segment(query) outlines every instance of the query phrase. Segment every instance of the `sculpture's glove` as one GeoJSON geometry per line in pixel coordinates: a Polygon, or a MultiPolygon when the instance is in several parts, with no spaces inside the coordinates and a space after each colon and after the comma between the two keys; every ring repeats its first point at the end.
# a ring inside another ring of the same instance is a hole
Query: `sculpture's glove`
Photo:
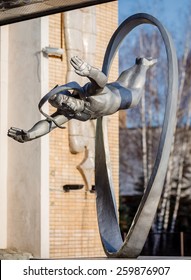
{"type": "Polygon", "coordinates": [[[70,62],[71,64],[75,69],[75,71],[78,75],[88,77],[90,73],[91,68],[92,68],[89,64],[85,62],[77,56],[73,56],[75,57],[72,57],[70,62]]]}
{"type": "Polygon", "coordinates": [[[25,143],[23,142],[29,141],[29,133],[26,131],[25,130],[13,127],[12,127],[8,130],[8,134],[7,135],[12,138],[16,141],[20,142],[21,143],[25,143]]]}

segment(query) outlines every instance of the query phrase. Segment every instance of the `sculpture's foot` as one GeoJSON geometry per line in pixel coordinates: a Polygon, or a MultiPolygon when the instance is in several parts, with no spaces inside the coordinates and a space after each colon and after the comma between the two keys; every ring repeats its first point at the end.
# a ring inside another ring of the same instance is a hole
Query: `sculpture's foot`
{"type": "Polygon", "coordinates": [[[157,63],[157,59],[153,59],[152,57],[148,58],[143,57],[139,57],[137,58],[136,59],[136,64],[141,65],[147,66],[150,67],[156,64],[157,63]]]}

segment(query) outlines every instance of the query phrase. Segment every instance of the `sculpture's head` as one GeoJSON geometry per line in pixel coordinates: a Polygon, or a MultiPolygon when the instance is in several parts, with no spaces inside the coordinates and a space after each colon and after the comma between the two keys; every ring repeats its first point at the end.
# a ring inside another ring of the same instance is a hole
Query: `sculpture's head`
{"type": "Polygon", "coordinates": [[[66,90],[61,93],[58,93],[54,94],[51,98],[50,97],[48,101],[53,107],[58,108],[62,106],[63,100],[68,99],[66,98],[72,94],[68,91],[66,90]]]}

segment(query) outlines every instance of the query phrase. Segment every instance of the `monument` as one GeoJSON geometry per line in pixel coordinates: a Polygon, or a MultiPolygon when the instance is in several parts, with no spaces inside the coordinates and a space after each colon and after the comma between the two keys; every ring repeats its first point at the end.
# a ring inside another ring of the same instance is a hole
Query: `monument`
{"type": "Polygon", "coordinates": [[[90,65],[77,56],[71,58],[71,64],[78,75],[86,77],[91,81],[83,86],[75,82],[71,82],[61,86],[56,86],[39,101],[39,110],[46,118],[38,122],[30,129],[26,131],[19,128],[11,127],[8,132],[8,136],[21,143],[33,140],[42,136],[48,133],[57,127],[64,128],[64,124],[72,119],[76,119],[80,121],[86,121],[92,119],[97,119],[95,151],[95,185],[97,197],[97,210],[99,229],[102,242],[105,252],[108,257],[122,258],[133,258],[138,257],[143,247],[152,224],[160,198],[166,173],[170,151],[175,125],[178,88],[178,75],[176,54],[170,34],[157,19],[150,15],[141,13],[133,15],[124,21],[118,28],[113,35],[107,47],[103,63],[102,71],[90,65]],[[107,141],[107,130],[104,126],[103,118],[107,115],[113,114],[119,110],[131,108],[137,105],[141,98],[142,90],[145,83],[147,70],[157,62],[156,59],[140,57],[136,59],[135,64],[130,68],[121,73],[116,81],[109,83],[107,81],[112,62],[121,42],[135,27],[142,24],[150,24],[157,27],[162,37],[166,50],[168,65],[168,92],[164,120],[159,145],[158,151],[152,173],[135,217],[125,240],[123,241],[121,236],[119,227],[110,165],[109,152],[107,141]],[[49,116],[42,110],[43,104],[48,101],[57,110],[53,115],[49,116]]]}

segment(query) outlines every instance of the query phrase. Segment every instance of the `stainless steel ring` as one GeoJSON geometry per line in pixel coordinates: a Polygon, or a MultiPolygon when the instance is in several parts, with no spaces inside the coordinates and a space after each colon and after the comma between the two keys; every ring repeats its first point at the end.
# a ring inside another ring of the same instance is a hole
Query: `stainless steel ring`
{"type": "Polygon", "coordinates": [[[157,27],[162,37],[166,50],[168,66],[168,92],[163,125],[157,154],[154,166],[149,181],[135,217],[125,240],[123,242],[121,235],[118,220],[118,211],[117,211],[110,164],[108,143],[107,142],[107,130],[102,117],[97,120],[96,137],[95,164],[95,182],[97,198],[96,200],[98,221],[99,229],[103,247],[107,256],[115,258],[135,258],[139,256],[147,238],[150,229],[157,209],[163,187],[164,180],[166,175],[172,140],[176,122],[177,99],[178,93],[178,72],[176,52],[170,35],[161,23],[154,17],[148,14],[140,13],[127,18],[117,29],[113,35],[109,43],[105,54],[102,71],[108,76],[111,65],[117,51],[124,38],[136,27],[142,24],[150,24],[157,27]]]}

